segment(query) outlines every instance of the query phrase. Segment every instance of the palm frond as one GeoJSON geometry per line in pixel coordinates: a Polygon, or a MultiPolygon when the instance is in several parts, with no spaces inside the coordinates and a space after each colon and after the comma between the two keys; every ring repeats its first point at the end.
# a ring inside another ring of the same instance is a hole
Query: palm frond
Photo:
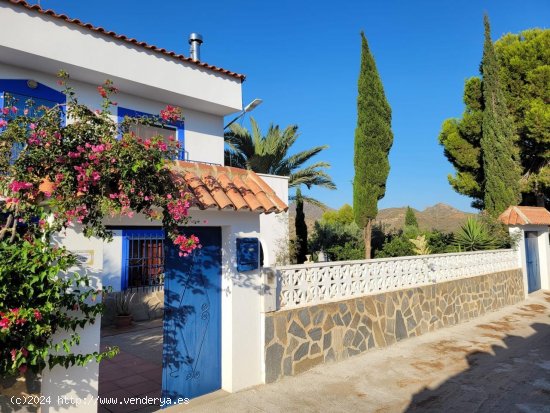
{"type": "Polygon", "coordinates": [[[224,163],[225,165],[243,169],[248,169],[247,164],[247,159],[243,155],[243,154],[237,151],[233,151],[231,150],[225,149],[224,154],[224,163]]]}
{"type": "MultiPolygon", "coordinates": [[[[278,171],[283,175],[288,175],[294,170],[302,166],[306,162],[326,148],[329,147],[325,145],[316,147],[300,152],[282,160],[278,167],[278,171]]],[[[330,167],[330,164],[324,163],[325,164],[319,167],[330,167]]]]}
{"type": "MultiPolygon", "coordinates": [[[[302,194],[301,197],[304,202],[318,207],[324,210],[328,210],[329,208],[327,205],[313,197],[306,196],[302,194]]],[[[292,201],[296,201],[296,197],[294,194],[293,196],[289,196],[289,200],[292,201]]]]}
{"type": "Polygon", "coordinates": [[[336,186],[331,177],[324,171],[316,167],[307,167],[289,175],[289,187],[295,187],[300,185],[304,185],[310,188],[313,186],[318,186],[329,189],[336,189],[336,186]]]}

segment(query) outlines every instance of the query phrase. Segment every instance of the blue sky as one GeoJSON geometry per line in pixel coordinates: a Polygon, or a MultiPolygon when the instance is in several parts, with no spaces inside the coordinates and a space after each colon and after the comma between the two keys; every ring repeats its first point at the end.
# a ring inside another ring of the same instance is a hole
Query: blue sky
{"type": "Polygon", "coordinates": [[[477,74],[482,51],[483,33],[482,18],[485,11],[491,18],[493,40],[508,32],[515,33],[531,27],[548,27],[550,4],[548,0],[443,1],[439,0],[421,1],[314,1],[282,0],[269,2],[256,0],[226,1],[163,0],[158,2],[121,0],[116,1],[98,0],[91,2],[68,0],[42,0],[41,5],[108,29],[188,55],[187,35],[194,31],[203,34],[202,60],[247,75],[243,88],[244,105],[257,96],[265,101],[252,113],[265,131],[271,121],[280,125],[298,124],[301,135],[295,147],[298,151],[321,143],[331,146],[317,158],[332,163],[330,172],[338,187],[338,191],[314,190],[308,192],[335,209],[345,203],[352,203],[353,145],[356,116],[357,81],[360,55],[360,31],[364,30],[375,58],[393,114],[394,144],[390,154],[391,169],[385,198],[378,205],[382,208],[409,205],[421,209],[441,201],[464,210],[471,210],[469,199],[454,193],[447,181],[447,174],[453,171],[436,139],[442,122],[445,118],[460,116],[463,110],[462,95],[464,79],[477,74]]]}

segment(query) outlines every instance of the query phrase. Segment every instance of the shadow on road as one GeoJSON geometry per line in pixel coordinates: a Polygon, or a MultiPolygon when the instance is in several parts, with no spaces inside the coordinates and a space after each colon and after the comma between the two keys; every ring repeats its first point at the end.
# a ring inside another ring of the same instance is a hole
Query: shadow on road
{"type": "MultiPolygon", "coordinates": [[[[431,389],[427,387],[414,395],[410,404],[405,411],[409,413],[416,412],[441,412],[445,411],[470,412],[550,412],[550,325],[536,323],[529,326],[536,331],[527,338],[510,335],[506,335],[502,340],[505,345],[493,345],[484,350],[465,355],[468,365],[466,370],[450,378],[435,388],[431,389]]],[[[491,323],[478,325],[481,335],[499,337],[504,333],[513,329],[505,319],[491,323]]],[[[529,317],[529,310],[533,312],[544,312],[545,307],[534,304],[521,309],[525,312],[515,314],[525,317],[529,317]]],[[[548,302],[550,294],[546,293],[548,302]]]]}

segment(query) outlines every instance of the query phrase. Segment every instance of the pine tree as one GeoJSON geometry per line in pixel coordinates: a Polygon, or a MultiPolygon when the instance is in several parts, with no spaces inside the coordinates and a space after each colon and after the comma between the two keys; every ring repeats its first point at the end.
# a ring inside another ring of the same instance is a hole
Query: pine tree
{"type": "Polygon", "coordinates": [[[308,242],[308,231],[307,226],[305,221],[304,208],[304,204],[300,188],[296,189],[296,213],[295,220],[296,242],[296,261],[299,265],[306,261],[307,248],[308,242]]]}
{"type": "Polygon", "coordinates": [[[413,227],[418,228],[418,222],[415,214],[413,209],[409,206],[408,206],[406,211],[405,218],[405,226],[408,227],[413,227]]]}
{"type": "Polygon", "coordinates": [[[354,161],[355,171],[353,186],[354,203],[353,207],[355,220],[358,226],[363,229],[363,233],[365,245],[365,257],[370,260],[371,254],[372,223],[378,212],[378,201],[384,197],[390,167],[388,157],[393,141],[393,135],[391,129],[391,109],[386,99],[382,83],[378,73],[374,59],[369,49],[367,41],[363,32],[361,32],[362,44],[361,63],[358,84],[358,91],[357,106],[358,114],[355,135],[354,161]]]}
{"type": "Polygon", "coordinates": [[[514,127],[505,100],[499,77],[499,65],[491,39],[488,15],[484,15],[485,37],[483,56],[481,67],[483,100],[485,105],[483,111],[481,145],[483,165],[485,175],[484,196],[485,209],[492,215],[498,215],[511,205],[517,205],[520,200],[520,174],[517,160],[518,152],[515,144],[514,127]]]}
{"type": "MultiPolygon", "coordinates": [[[[550,121],[550,106],[546,102],[550,101],[550,77],[547,73],[550,66],[550,29],[529,29],[515,34],[507,33],[493,44],[499,64],[499,77],[505,100],[513,122],[520,154],[522,205],[533,205],[550,207],[550,121]]],[[[438,140],[444,147],[445,155],[455,169],[455,173],[449,176],[449,182],[456,192],[473,198],[472,206],[479,209],[484,209],[484,185],[485,179],[481,147],[484,102],[481,77],[477,76],[465,80],[463,99],[465,106],[464,114],[459,118],[451,118],[444,121],[438,140]]]]}

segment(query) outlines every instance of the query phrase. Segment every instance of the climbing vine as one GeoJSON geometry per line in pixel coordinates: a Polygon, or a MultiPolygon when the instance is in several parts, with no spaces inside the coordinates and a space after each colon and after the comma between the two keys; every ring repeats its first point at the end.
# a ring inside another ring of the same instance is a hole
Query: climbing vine
{"type": "Polygon", "coordinates": [[[24,102],[6,101],[0,115],[0,376],[10,376],[30,370],[37,372],[46,367],[80,365],[115,354],[115,348],[103,353],[75,354],[73,350],[80,340],[79,329],[94,323],[103,308],[100,297],[103,291],[98,289],[83,269],[77,267],[76,259],[69,251],[53,243],[54,235],[73,229],[108,241],[113,236],[105,224],[108,218],[141,214],[149,219],[161,222],[168,236],[178,247],[182,257],[200,247],[198,237],[182,235],[177,228],[188,223],[191,198],[182,178],[171,168],[180,148],[176,138],[158,136],[146,139],[136,135],[133,125],[140,124],[160,126],[181,120],[181,109],[169,105],[156,116],[125,119],[119,124],[112,120],[111,111],[117,90],[109,80],[97,89],[103,101],[101,107],[94,109],[80,103],[66,73],[60,72],[58,82],[64,89],[68,103],[50,108],[38,106],[31,100],[24,102]],[[57,340],[55,332],[68,331],[67,338],[57,340]]]}

